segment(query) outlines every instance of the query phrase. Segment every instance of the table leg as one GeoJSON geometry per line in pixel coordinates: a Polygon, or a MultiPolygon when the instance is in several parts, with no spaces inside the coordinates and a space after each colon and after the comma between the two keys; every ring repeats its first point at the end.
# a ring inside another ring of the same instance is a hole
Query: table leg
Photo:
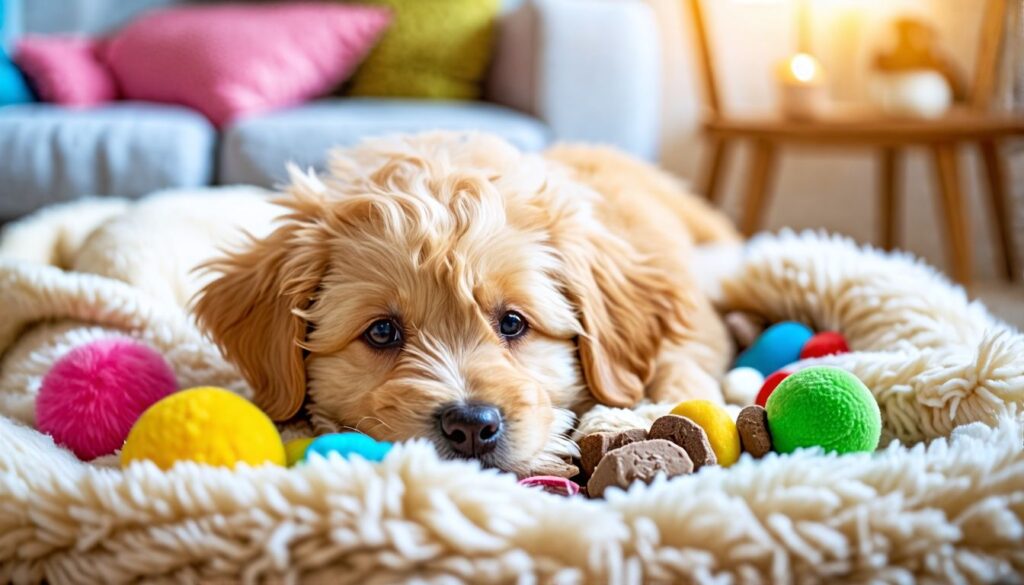
{"type": "Polygon", "coordinates": [[[994,242],[1000,269],[1004,278],[1011,282],[1021,277],[1013,234],[1014,214],[1010,201],[1006,181],[1006,171],[999,149],[999,144],[991,139],[979,143],[988,188],[987,197],[989,210],[992,221],[994,242]]]}
{"type": "Polygon", "coordinates": [[[720,192],[733,143],[729,139],[715,137],[708,140],[708,156],[702,180],[703,193],[709,202],[717,204],[720,200],[720,192]]]}
{"type": "Polygon", "coordinates": [[[969,285],[972,274],[971,259],[971,250],[969,236],[969,224],[960,183],[960,173],[956,145],[944,143],[933,146],[933,154],[941,211],[941,217],[946,226],[945,238],[953,278],[965,287],[969,285]]]}
{"type": "Polygon", "coordinates": [[[743,234],[749,237],[758,231],[762,227],[764,215],[768,202],[771,184],[773,180],[777,165],[777,159],[775,145],[767,141],[759,141],[754,144],[753,158],[741,212],[740,228],[743,234]]]}
{"type": "Polygon", "coordinates": [[[878,204],[878,233],[880,237],[880,245],[887,250],[892,250],[900,245],[900,236],[902,221],[901,210],[902,152],[898,149],[892,147],[881,150],[879,179],[880,197],[878,204]]]}

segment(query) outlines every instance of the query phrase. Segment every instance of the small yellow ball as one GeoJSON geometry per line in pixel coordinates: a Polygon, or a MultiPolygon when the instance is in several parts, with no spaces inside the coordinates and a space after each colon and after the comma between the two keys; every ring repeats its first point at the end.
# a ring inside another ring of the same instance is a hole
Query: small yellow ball
{"type": "Polygon", "coordinates": [[[290,440],[285,443],[285,447],[287,463],[289,467],[293,466],[297,463],[304,460],[308,448],[315,439],[314,437],[305,437],[290,440]]]}
{"type": "Polygon", "coordinates": [[[724,467],[728,467],[737,461],[741,452],[739,435],[734,421],[725,409],[713,402],[705,400],[688,400],[680,403],[672,410],[671,414],[683,416],[693,421],[704,429],[719,464],[724,467]]]}
{"type": "Polygon", "coordinates": [[[274,423],[257,407],[245,399],[227,390],[211,387],[201,387],[177,392],[157,402],[144,412],[129,433],[120,457],[122,468],[137,460],[150,460],[162,469],[170,469],[177,461],[191,461],[216,466],[233,467],[239,463],[254,465],[269,463],[284,465],[286,461],[285,449],[274,423]]]}

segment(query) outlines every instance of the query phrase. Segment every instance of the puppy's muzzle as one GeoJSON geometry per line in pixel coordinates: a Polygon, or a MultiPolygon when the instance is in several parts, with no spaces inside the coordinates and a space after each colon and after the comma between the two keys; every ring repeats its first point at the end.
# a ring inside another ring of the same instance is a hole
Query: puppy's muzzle
{"type": "Polygon", "coordinates": [[[454,453],[462,457],[477,458],[493,451],[502,439],[504,432],[503,416],[498,408],[489,404],[479,403],[455,403],[444,406],[438,413],[437,417],[441,436],[454,453]]]}

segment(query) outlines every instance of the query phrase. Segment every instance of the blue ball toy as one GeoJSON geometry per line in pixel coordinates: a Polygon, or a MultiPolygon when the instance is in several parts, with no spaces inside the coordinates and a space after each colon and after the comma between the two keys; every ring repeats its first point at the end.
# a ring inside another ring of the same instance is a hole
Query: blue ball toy
{"type": "Polygon", "coordinates": [[[311,455],[315,454],[326,458],[329,453],[336,453],[345,458],[349,458],[354,455],[358,456],[368,461],[378,462],[383,460],[393,445],[389,442],[379,442],[366,435],[359,433],[349,432],[351,433],[337,433],[324,435],[317,438],[311,443],[306,451],[305,459],[309,459],[311,455]]]}
{"type": "Polygon", "coordinates": [[[799,361],[802,348],[814,334],[812,330],[803,324],[791,321],[786,321],[775,324],[764,331],[753,344],[738,357],[735,367],[749,367],[759,371],[762,375],[767,376],[792,363],[799,361]]]}

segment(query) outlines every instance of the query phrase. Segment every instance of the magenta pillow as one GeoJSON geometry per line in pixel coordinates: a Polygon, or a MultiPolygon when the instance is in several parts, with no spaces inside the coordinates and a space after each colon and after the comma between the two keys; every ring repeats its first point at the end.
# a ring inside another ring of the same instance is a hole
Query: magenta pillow
{"type": "Polygon", "coordinates": [[[155,11],[140,18],[112,36],[106,45],[105,56],[125,98],[182,104],[198,110],[220,127],[239,117],[297,103],[326,94],[350,76],[390,22],[390,12],[384,8],[336,4],[290,3],[266,5],[191,6],[155,11]]]}
{"type": "Polygon", "coordinates": [[[109,70],[99,59],[101,43],[91,39],[72,37],[44,37],[28,36],[19,41],[16,47],[14,60],[31,82],[42,101],[77,107],[95,106],[114,100],[117,96],[116,84],[109,70]]]}

